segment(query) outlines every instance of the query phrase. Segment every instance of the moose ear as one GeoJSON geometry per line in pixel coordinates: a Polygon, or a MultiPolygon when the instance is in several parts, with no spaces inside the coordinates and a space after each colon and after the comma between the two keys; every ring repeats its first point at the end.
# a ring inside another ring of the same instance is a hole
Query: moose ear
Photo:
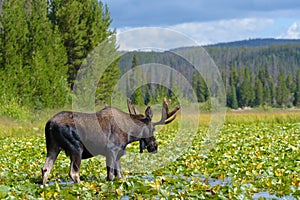
{"type": "Polygon", "coordinates": [[[149,118],[147,119],[152,120],[153,114],[152,110],[150,106],[147,106],[146,111],[145,109],[145,114],[146,118],[149,118]]]}

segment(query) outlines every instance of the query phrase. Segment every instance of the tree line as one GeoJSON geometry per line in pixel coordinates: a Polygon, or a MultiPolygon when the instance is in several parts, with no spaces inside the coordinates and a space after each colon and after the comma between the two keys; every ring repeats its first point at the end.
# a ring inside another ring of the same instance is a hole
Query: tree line
{"type": "MultiPolygon", "coordinates": [[[[229,72],[230,74],[228,83],[227,92],[227,106],[236,109],[239,107],[257,107],[261,106],[278,107],[287,107],[300,106],[300,70],[294,75],[289,74],[285,76],[283,73],[279,73],[275,80],[269,73],[266,66],[260,69],[257,75],[250,71],[248,67],[241,71],[237,71],[236,68],[232,67],[229,72]]],[[[223,72],[223,80],[226,80],[226,76],[223,72]]]]}
{"type": "MultiPolygon", "coordinates": [[[[248,47],[242,46],[210,46],[205,48],[220,70],[223,82],[225,87],[227,99],[227,106],[234,109],[246,107],[300,107],[300,43],[279,44],[266,46],[252,46],[248,47]]],[[[205,81],[211,78],[199,73],[182,59],[171,52],[167,51],[165,52],[130,52],[121,59],[119,66],[123,74],[129,70],[133,59],[138,61],[140,65],[148,63],[158,63],[170,66],[181,73],[191,84],[199,102],[206,102],[210,101],[210,92],[205,81]]],[[[159,96],[162,93],[174,99],[174,94],[167,88],[159,88],[159,86],[148,86],[153,89],[142,90],[149,92],[150,90],[150,95],[144,95],[142,102],[148,102],[147,96],[159,96]]],[[[186,88],[182,88],[180,93],[185,93],[190,92],[186,88]]],[[[182,84],[174,82],[173,84],[182,84]]],[[[190,47],[195,49],[198,47],[190,47]]]]}
{"type": "MultiPolygon", "coordinates": [[[[110,28],[112,20],[110,16],[108,6],[97,0],[13,0],[5,1],[1,0],[0,31],[0,90],[1,96],[0,105],[14,104],[26,107],[30,109],[41,109],[46,108],[61,107],[69,102],[77,73],[86,57],[97,45],[106,40],[110,40],[114,43],[115,30],[110,28]]],[[[119,70],[115,63],[110,69],[107,76],[101,78],[106,80],[107,84],[101,84],[101,95],[96,96],[98,101],[106,101],[109,95],[115,80],[119,77],[119,70]]],[[[113,48],[116,52],[117,47],[113,48]]]]}
{"type": "MultiPolygon", "coordinates": [[[[6,114],[3,110],[9,112],[14,105],[31,109],[39,109],[61,107],[70,102],[76,80],[81,67],[90,52],[107,39],[112,46],[109,51],[117,52],[117,46],[115,42],[116,31],[110,28],[112,20],[108,6],[97,0],[14,0],[6,1],[0,0],[0,95],[0,114],[6,114]]],[[[285,107],[300,106],[300,43],[289,41],[289,43],[282,43],[274,45],[252,46],[237,46],[224,44],[220,46],[209,46],[205,48],[220,70],[226,91],[227,97],[227,106],[231,108],[264,106],[277,107],[285,107]]],[[[205,80],[212,78],[199,73],[183,59],[170,51],[166,52],[129,52],[111,64],[97,83],[95,98],[96,102],[104,102],[109,103],[112,92],[120,76],[139,65],[150,63],[158,63],[169,66],[178,71],[186,78],[193,87],[193,91],[188,88],[182,87],[182,80],[176,80],[172,77],[162,77],[169,81],[174,91],[169,88],[155,84],[148,84],[142,87],[132,94],[126,94],[132,97],[133,102],[137,104],[147,104],[151,102],[161,102],[161,98],[166,96],[176,100],[176,92],[181,93],[184,98],[189,98],[191,91],[195,93],[198,102],[209,102],[211,96],[205,80]]],[[[142,76],[151,82],[155,77],[147,77],[147,72],[142,76]]],[[[135,81],[130,79],[126,83],[129,87],[135,81]]],[[[159,70],[151,73],[159,75],[159,70]]],[[[82,74],[87,73],[83,69],[82,74]]],[[[81,97],[87,98],[87,94],[81,97]]]]}
{"type": "Polygon", "coordinates": [[[207,48],[207,50],[218,66],[219,66],[227,93],[227,106],[232,108],[245,107],[249,106],[252,107],[264,106],[275,107],[300,107],[300,45],[299,41],[294,43],[270,45],[269,46],[243,47],[219,47],[207,48]]]}

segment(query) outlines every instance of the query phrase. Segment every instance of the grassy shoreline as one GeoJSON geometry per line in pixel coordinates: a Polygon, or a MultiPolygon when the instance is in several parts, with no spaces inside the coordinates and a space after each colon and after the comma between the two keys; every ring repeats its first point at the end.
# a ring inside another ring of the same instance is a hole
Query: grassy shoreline
{"type": "MultiPolygon", "coordinates": [[[[224,120],[224,124],[241,124],[264,123],[300,123],[300,109],[274,109],[266,111],[258,110],[251,110],[227,111],[224,120]]],[[[44,127],[47,121],[56,113],[60,111],[59,108],[55,110],[48,110],[32,113],[31,119],[15,119],[4,116],[0,116],[0,137],[13,136],[21,136],[34,134],[43,135],[44,131],[44,127]]],[[[182,119],[194,119],[199,118],[199,127],[206,127],[211,123],[212,113],[208,112],[200,112],[200,115],[191,111],[189,115],[182,119]]],[[[158,110],[153,117],[158,119],[161,116],[158,110]]],[[[180,113],[179,115],[177,120],[181,119],[180,113]]]]}

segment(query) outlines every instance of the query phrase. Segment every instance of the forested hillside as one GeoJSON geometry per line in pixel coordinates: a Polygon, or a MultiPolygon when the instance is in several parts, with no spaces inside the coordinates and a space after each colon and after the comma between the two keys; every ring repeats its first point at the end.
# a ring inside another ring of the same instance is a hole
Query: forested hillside
{"type": "Polygon", "coordinates": [[[258,47],[275,45],[284,44],[288,44],[299,43],[300,41],[300,39],[278,39],[270,38],[262,39],[258,38],[256,39],[252,39],[237,41],[223,43],[219,43],[205,46],[206,47],[258,47]]]}
{"type": "MultiPolygon", "coordinates": [[[[41,110],[47,108],[60,108],[71,102],[72,91],[78,72],[84,60],[91,51],[103,41],[108,41],[113,47],[113,53],[118,50],[115,40],[116,31],[111,28],[111,19],[108,6],[97,0],[43,0],[29,1],[12,0],[8,1],[0,1],[0,88],[0,115],[8,115],[16,118],[25,110],[41,110]]],[[[227,93],[227,106],[232,108],[245,107],[249,106],[284,107],[300,106],[300,40],[255,39],[214,45],[204,47],[217,65],[221,73],[227,93]]],[[[209,102],[211,95],[205,81],[211,78],[197,72],[192,65],[172,51],[165,52],[127,52],[120,60],[118,66],[118,60],[106,69],[104,76],[95,84],[97,88],[95,96],[97,102],[110,102],[113,89],[122,74],[139,65],[150,63],[156,63],[169,66],[181,73],[193,88],[199,102],[209,102]]],[[[131,96],[134,103],[139,104],[147,104],[151,102],[160,102],[162,97],[166,96],[172,99],[176,100],[175,92],[166,87],[156,84],[149,84],[141,87],[131,96]]],[[[173,89],[179,90],[183,97],[189,98],[192,91],[186,87],[181,87],[183,79],[174,81],[174,76],[165,77],[173,89]]],[[[199,49],[195,47],[179,48],[180,51],[193,50],[196,57],[199,49]]],[[[157,67],[152,78],[148,76],[150,71],[146,71],[146,78],[151,81],[155,79],[155,75],[160,73],[157,67]]],[[[129,79],[127,83],[129,87],[135,81],[129,79]]]]}
{"type": "MultiPolygon", "coordinates": [[[[79,0],[41,0],[29,1],[12,0],[8,1],[1,1],[0,32],[0,114],[13,116],[18,114],[17,110],[13,115],[14,108],[27,109],[39,109],[61,107],[70,101],[71,92],[77,72],[88,53],[104,40],[111,39],[114,46],[115,31],[110,28],[112,20],[109,14],[108,6],[97,0],[87,0],[83,1],[79,0]]],[[[101,85],[101,95],[97,96],[99,101],[108,101],[111,90],[115,80],[119,78],[119,70],[115,64],[109,72],[111,76],[107,76],[107,84],[101,85]]]]}
{"type": "Polygon", "coordinates": [[[292,44],[284,44],[259,47],[210,47],[206,49],[219,67],[227,90],[227,102],[228,106],[234,108],[248,106],[259,106],[263,105],[284,107],[289,106],[299,106],[300,101],[299,97],[300,93],[300,43],[297,42],[292,44]]]}
{"type": "MultiPolygon", "coordinates": [[[[224,44],[204,47],[213,59],[221,72],[227,95],[227,106],[232,108],[245,107],[251,106],[252,107],[264,106],[269,107],[285,107],[300,106],[300,42],[297,40],[281,40],[279,41],[267,39],[266,41],[272,41],[270,45],[246,45],[238,42],[234,46],[232,42],[227,46],[224,44]]],[[[172,52],[130,52],[122,59],[119,66],[123,73],[130,69],[133,54],[140,64],[151,63],[158,63],[170,66],[183,74],[193,87],[197,96],[199,102],[204,102],[208,100],[210,95],[202,76],[196,72],[194,68],[190,66],[182,59],[172,52]]],[[[185,49],[195,49],[195,54],[198,52],[195,46],[190,48],[182,48],[181,51],[185,49]]],[[[261,39],[259,44],[266,44],[265,40],[261,39]]],[[[152,91],[152,96],[156,96],[154,88],[152,91]]]]}

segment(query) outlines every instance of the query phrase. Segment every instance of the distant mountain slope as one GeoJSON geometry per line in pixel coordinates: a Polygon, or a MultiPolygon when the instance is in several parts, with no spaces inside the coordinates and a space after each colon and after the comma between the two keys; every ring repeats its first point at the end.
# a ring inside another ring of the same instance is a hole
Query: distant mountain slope
{"type": "Polygon", "coordinates": [[[246,67],[250,68],[251,72],[256,74],[261,68],[267,67],[269,72],[273,74],[273,78],[276,78],[279,73],[286,75],[290,74],[294,76],[300,67],[300,40],[287,40],[265,39],[258,40],[245,42],[236,42],[219,45],[211,46],[204,47],[215,62],[221,71],[226,72],[229,68],[233,67],[238,70],[242,70],[246,67]]]}
{"type": "MultiPolygon", "coordinates": [[[[250,39],[252,40],[247,40],[204,46],[203,47],[212,58],[222,72],[228,71],[229,68],[233,67],[238,70],[242,70],[246,67],[250,67],[251,71],[256,74],[260,69],[267,66],[269,71],[273,73],[275,79],[280,72],[285,75],[290,74],[295,75],[296,71],[300,68],[300,40],[294,39],[250,39]]],[[[174,51],[188,51],[194,48],[196,55],[198,47],[182,47],[174,49],[169,52],[128,52],[121,60],[119,66],[123,74],[124,73],[129,70],[132,63],[132,55],[136,53],[139,63],[139,64],[152,63],[161,63],[172,67],[178,69],[183,67],[182,62],[180,59],[174,57],[171,52],[174,51]]],[[[190,71],[189,74],[193,74],[190,71]]]]}
{"type": "MultiPolygon", "coordinates": [[[[263,105],[279,107],[292,106],[300,106],[300,40],[276,39],[256,39],[254,40],[248,40],[204,46],[204,48],[218,67],[224,83],[228,97],[227,106],[233,108],[249,106],[253,107],[263,105]]],[[[214,79],[209,77],[205,74],[199,74],[192,65],[175,53],[178,52],[185,53],[196,59],[202,47],[182,47],[173,50],[162,52],[143,52],[139,51],[133,52],[128,52],[120,59],[119,66],[123,75],[130,70],[132,65],[133,55],[135,54],[139,65],[151,63],[152,64],[147,66],[153,66],[157,64],[168,66],[172,68],[182,76],[196,89],[198,102],[203,102],[207,100],[207,93],[206,86],[201,77],[209,81],[214,79]]],[[[161,75],[159,70],[150,72],[152,68],[149,67],[143,76],[154,82],[153,80],[161,75]],[[154,75],[149,78],[150,74],[154,75]]],[[[176,86],[183,85],[180,81],[173,81],[175,77],[169,76],[164,77],[164,79],[176,86]]],[[[151,85],[150,90],[152,96],[164,96],[157,93],[159,87],[151,85]]],[[[182,88],[180,92],[186,96],[190,93],[189,88],[182,88]]],[[[169,93],[167,90],[164,94],[169,93]]]]}
{"type": "Polygon", "coordinates": [[[300,39],[280,39],[269,38],[265,39],[253,39],[237,41],[223,43],[219,43],[211,45],[207,45],[203,47],[256,47],[267,46],[283,44],[287,44],[300,43],[300,39]]]}

